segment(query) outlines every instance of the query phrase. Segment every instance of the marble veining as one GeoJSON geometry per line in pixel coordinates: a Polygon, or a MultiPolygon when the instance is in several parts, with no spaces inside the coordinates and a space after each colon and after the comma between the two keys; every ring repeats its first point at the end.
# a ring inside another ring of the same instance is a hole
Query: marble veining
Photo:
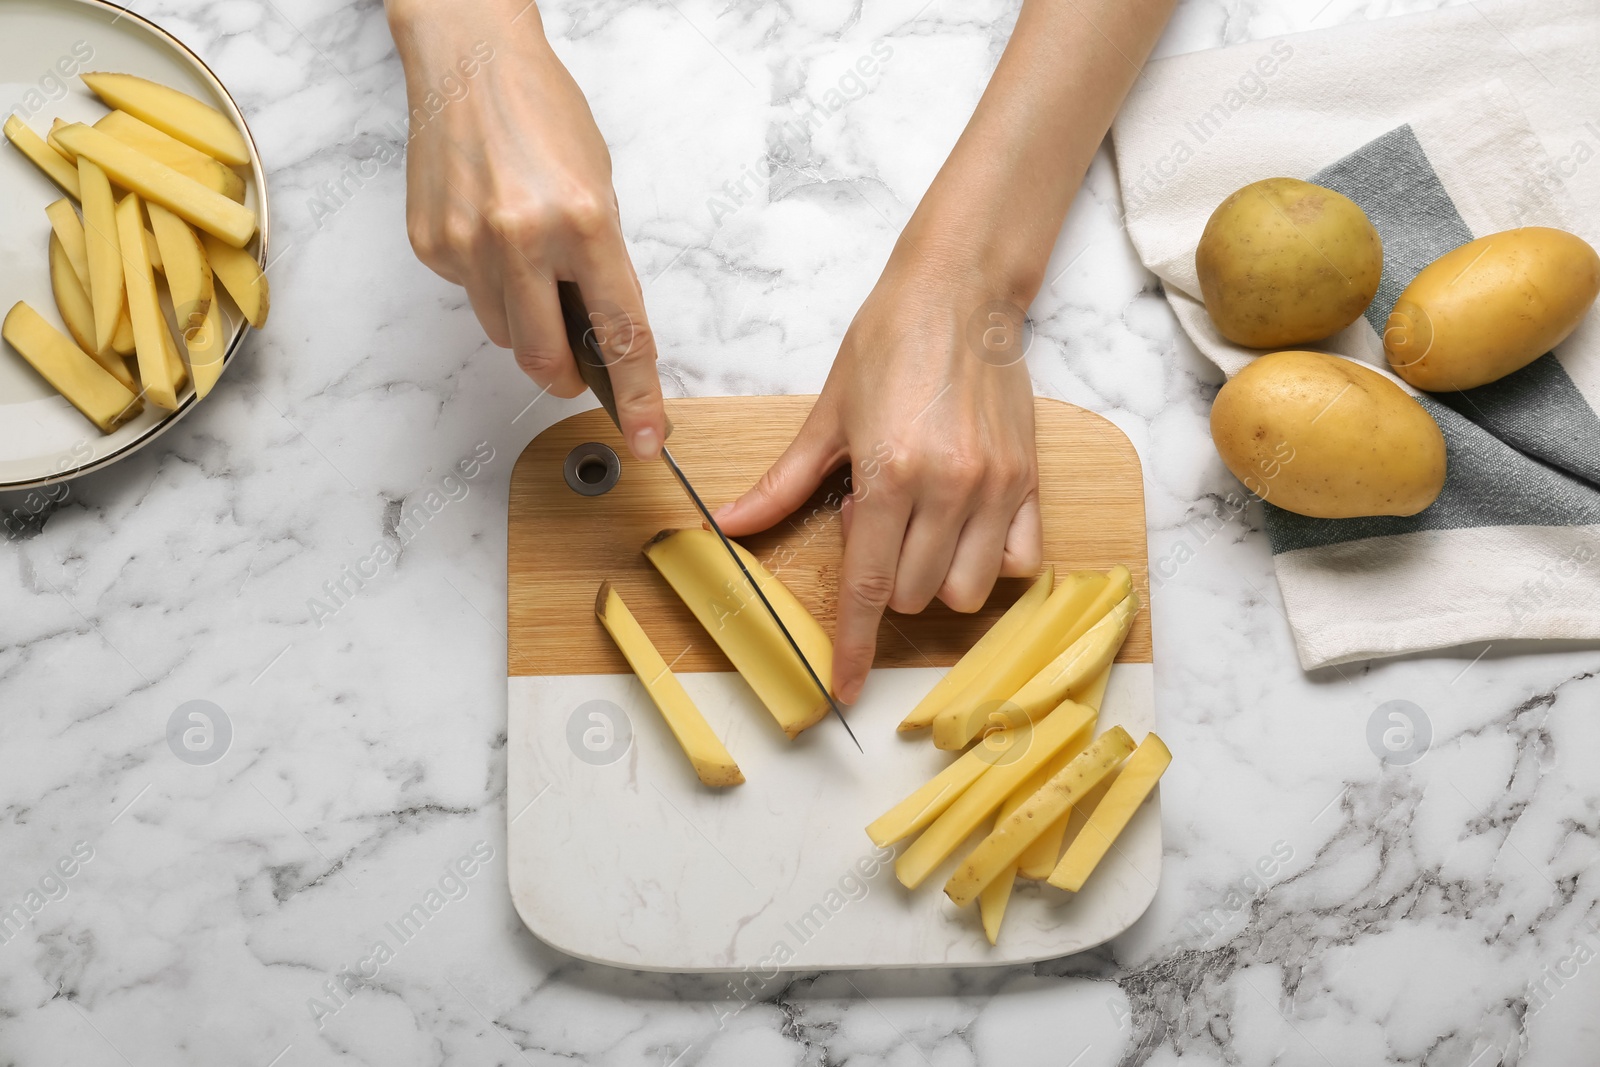
{"type": "MultiPolygon", "coordinates": [[[[961,971],[787,973],[746,988],[722,976],[630,973],[568,959],[526,933],[507,884],[504,519],[511,463],[538,430],[585,404],[545,399],[481,336],[462,294],[415,263],[404,238],[401,75],[377,2],[155,0],[135,5],[201,53],[238,96],[268,164],[274,220],[274,316],[201,408],[146,450],[42,503],[14,499],[0,586],[0,907],[25,911],[0,940],[0,1062],[34,1064],[995,1064],[1571,1065],[1592,1063],[1600,1034],[1600,790],[1590,756],[1600,749],[1600,655],[1590,646],[1508,644],[1300,673],[1260,524],[1211,450],[1204,417],[1220,378],[1186,342],[1125,239],[1110,154],[1098,157],[1055,248],[1028,362],[1038,391],[1104,412],[1129,434],[1144,461],[1152,559],[1158,727],[1178,757],[1163,786],[1164,864],[1155,903],[1128,932],[1089,953],[1037,965],[961,971]],[[370,579],[344,577],[420,503],[428,516],[370,579]],[[1383,744],[1394,700],[1410,715],[1409,764],[1383,744]],[[477,455],[476,476],[445,478],[477,455]],[[186,719],[191,700],[221,711],[186,719]]],[[[965,122],[1015,16],[1015,2],[628,3],[551,3],[546,21],[612,145],[624,225],[660,339],[668,394],[812,392],[909,213],[965,122]],[[858,91],[839,77],[874,46],[889,56],[858,91]],[[844,99],[795,135],[796,114],[844,99]]],[[[1439,6],[1432,0],[1187,0],[1158,48],[1166,55],[1439,6]]]]}

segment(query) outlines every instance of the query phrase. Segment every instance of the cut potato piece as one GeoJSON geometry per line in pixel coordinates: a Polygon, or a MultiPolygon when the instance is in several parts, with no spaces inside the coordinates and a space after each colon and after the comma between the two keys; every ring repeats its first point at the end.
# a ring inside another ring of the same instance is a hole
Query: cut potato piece
{"type": "Polygon", "coordinates": [[[12,114],[3,124],[3,132],[9,141],[64,191],[77,200],[80,196],[80,181],[77,168],[16,116],[12,114]]]}
{"type": "Polygon", "coordinates": [[[876,846],[885,847],[925,828],[937,818],[992,765],[1009,761],[1019,750],[1013,746],[1030,744],[1033,736],[1033,724],[1024,724],[1024,729],[1001,729],[986,734],[982,743],[968,750],[926,783],[867,827],[866,832],[876,846]]]}
{"type": "Polygon", "coordinates": [[[1145,737],[1099,803],[1095,806],[1086,823],[1048,879],[1051,885],[1074,892],[1081,890],[1084,883],[1157,783],[1171,761],[1170,751],[1156,734],[1150,733],[1145,737]]]}
{"type": "Polygon", "coordinates": [[[79,159],[78,166],[84,214],[83,219],[90,286],[89,292],[95,311],[95,351],[102,352],[110,350],[124,301],[124,264],[119,241],[115,201],[106,172],[90,159],[79,159]]]}
{"type": "Polygon", "coordinates": [[[46,213],[51,223],[53,234],[60,242],[71,266],[86,295],[90,288],[86,240],[82,224],[69,199],[61,198],[47,206],[46,213]]]}
{"type": "Polygon", "coordinates": [[[178,378],[172,367],[172,344],[166,321],[158,300],[153,274],[142,237],[143,228],[139,196],[130,193],[116,208],[118,228],[126,260],[125,278],[128,304],[135,338],[140,380],[146,396],[156,405],[172,410],[178,406],[177,396],[178,378]]]}
{"type": "Polygon", "coordinates": [[[52,232],[49,243],[49,269],[53,293],[63,321],[74,340],[86,353],[94,354],[96,350],[94,331],[95,327],[92,303],[74,271],[58,236],[52,232]]]}
{"type": "Polygon", "coordinates": [[[131,319],[125,302],[119,317],[116,331],[113,336],[111,344],[111,351],[120,356],[134,355],[136,346],[132,329],[131,319]]]}
{"type": "Polygon", "coordinates": [[[251,326],[258,329],[264,326],[269,311],[270,297],[267,277],[255,257],[245,250],[232,247],[207,234],[201,234],[201,239],[215,275],[240,309],[251,326]]]}
{"type": "MultiPolygon", "coordinates": [[[[1039,880],[1047,878],[1055,866],[1061,854],[1063,838],[1067,830],[1071,815],[1069,811],[1048,828],[1023,852],[1018,862],[1018,876],[1039,880]]],[[[1077,755],[1083,746],[1069,744],[1044,768],[1040,770],[1007,799],[1001,810],[1001,817],[1009,815],[1077,755]]],[[[1099,714],[1111,671],[1109,666],[1084,688],[1081,694],[1070,698],[1099,714]]]]}
{"type": "MultiPolygon", "coordinates": [[[[88,267],[87,244],[82,223],[69,200],[64,198],[51,203],[46,210],[55,236],[60,242],[83,291],[87,295],[92,291],[88,267]]],[[[132,355],[135,349],[130,321],[125,299],[111,343],[111,351],[120,356],[132,355]]],[[[85,348],[93,354],[93,343],[85,348]]]]}
{"type": "Polygon", "coordinates": [[[661,713],[702,783],[712,787],[725,787],[746,781],[737,765],[611,584],[605,581],[600,587],[596,602],[596,614],[661,713]]]}
{"type": "Polygon", "coordinates": [[[178,344],[173,338],[164,318],[159,332],[165,351],[174,395],[181,393],[188,380],[188,373],[178,344]]]}
{"type": "Polygon", "coordinates": [[[1138,595],[1130,592],[1105,615],[1018,690],[1009,700],[1019,713],[1031,719],[1037,719],[1069,696],[1072,689],[1086,686],[1097,678],[1112,662],[1127,636],[1138,607],[1138,595]]]}
{"type": "Polygon", "coordinates": [[[216,159],[184,143],[124,111],[114,110],[92,125],[158,161],[237,202],[243,202],[246,186],[239,174],[216,159]]]}
{"type": "Polygon", "coordinates": [[[995,878],[1012,873],[1022,852],[1044,830],[1127,757],[1135,747],[1123,727],[1116,726],[1099,737],[1040,790],[997,826],[959,866],[946,884],[945,892],[958,907],[970,904],[995,878]]]}
{"type": "Polygon", "coordinates": [[[929,727],[936,716],[956,694],[979,677],[999,652],[1010,645],[1026,628],[1029,621],[1048,597],[1054,585],[1054,567],[1046,566],[1038,578],[939,681],[898,726],[898,731],[907,732],[929,727]]]}
{"type": "MultiPolygon", "coordinates": [[[[791,739],[826,716],[830,707],[714,532],[700,528],[661,532],[643,547],[644,553],[727,656],[791,739]]],[[[825,685],[832,677],[832,646],[824,630],[788,589],[739,544],[734,548],[825,685]]]]}
{"type": "Polygon", "coordinates": [[[1071,638],[1064,640],[1076,623],[1108,587],[1108,577],[1100,572],[1073,572],[1063,577],[1028,625],[1007,648],[1001,650],[974,681],[957,694],[933,721],[933,737],[936,747],[953,750],[961,748],[978,735],[986,723],[1018,689],[1060,652],[1071,638]]]}
{"type": "Polygon", "coordinates": [[[18,302],[11,309],[0,328],[0,336],[14,348],[57,390],[104,433],[108,433],[140,411],[139,399],[74,343],[24,302],[18,302]]]}
{"type": "Polygon", "coordinates": [[[166,279],[180,334],[186,339],[203,325],[214,297],[213,275],[199,239],[186,223],[159,204],[151,203],[146,206],[155,243],[166,266],[166,279]]]}
{"type": "Polygon", "coordinates": [[[93,127],[75,123],[62,127],[57,134],[60,141],[79,156],[80,163],[87,158],[101,166],[118,185],[166,207],[186,221],[236,247],[244,246],[255,233],[257,222],[254,212],[93,127]]]}
{"type": "Polygon", "coordinates": [[[76,156],[61,145],[56,136],[56,131],[61,127],[66,125],[66,121],[58,117],[52,121],[52,125],[45,138],[48,145],[75,167],[76,163],[76,156]]]}
{"type": "Polygon", "coordinates": [[[896,877],[908,888],[915,888],[997,809],[1015,788],[1075,737],[1092,730],[1095,716],[1089,709],[1067,702],[1034,725],[1025,742],[1019,741],[1007,759],[991,766],[938,817],[898,858],[895,867],[896,877]]]}
{"type": "Polygon", "coordinates": [[[214,107],[175,89],[129,74],[96,72],[80,74],[85,84],[111,108],[122,110],[178,140],[227,164],[239,166],[251,162],[246,140],[230,118],[214,107]]]}
{"type": "Polygon", "coordinates": [[[219,303],[213,300],[207,311],[203,324],[184,340],[197,398],[204,398],[210,392],[220,375],[229,338],[226,325],[221,316],[219,303]]]}
{"type": "Polygon", "coordinates": [[[49,268],[53,293],[63,320],[73,338],[84,351],[131,392],[137,392],[138,386],[120,354],[113,351],[99,353],[95,351],[93,342],[94,322],[92,304],[87,294],[79,283],[58,237],[52,233],[49,246],[49,268]]]}
{"type": "Polygon", "coordinates": [[[1104,574],[1084,570],[1067,574],[1008,653],[997,656],[982,680],[969,687],[933,720],[933,743],[944,749],[959,749],[979,733],[986,717],[1007,712],[1011,697],[1048,663],[1079,638],[1133,588],[1133,579],[1125,566],[1115,566],[1104,574]]]}
{"type": "Polygon", "coordinates": [[[996,945],[999,932],[1016,880],[1014,875],[1009,877],[1003,876],[995,878],[979,895],[979,906],[981,921],[986,938],[991,945],[996,945]]]}

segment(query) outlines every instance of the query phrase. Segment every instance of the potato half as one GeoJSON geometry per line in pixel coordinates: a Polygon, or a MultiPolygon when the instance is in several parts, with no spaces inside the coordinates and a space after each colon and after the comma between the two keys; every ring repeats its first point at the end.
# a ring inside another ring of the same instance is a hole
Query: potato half
{"type": "Polygon", "coordinates": [[[1390,380],[1358,363],[1317,352],[1286,351],[1261,356],[1223,386],[1212,407],[1211,426],[1214,442],[1226,466],[1256,495],[1291,512],[1322,518],[1416,514],[1432,504],[1444,487],[1447,448],[1439,426],[1418,402],[1390,380]]]}
{"type": "Polygon", "coordinates": [[[1270,178],[1247,185],[1224,200],[1208,220],[1196,251],[1196,267],[1206,309],[1221,335],[1238,344],[1259,348],[1277,348],[1309,343],[1329,337],[1354,322],[1374,299],[1382,273],[1382,243],[1376,230],[1357,205],[1337,192],[1294,178],[1270,178]]]}

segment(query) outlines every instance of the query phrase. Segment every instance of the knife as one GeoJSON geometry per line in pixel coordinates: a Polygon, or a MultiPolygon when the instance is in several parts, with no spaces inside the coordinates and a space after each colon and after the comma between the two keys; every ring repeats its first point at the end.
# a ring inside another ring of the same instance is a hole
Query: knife
{"type": "MultiPolygon", "coordinates": [[[[593,325],[579,289],[575,282],[558,282],[558,293],[568,340],[575,357],[580,375],[620,431],[620,419],[606,361],[595,339],[593,325]]],[[[708,526],[715,534],[806,671],[858,749],[864,751],[837,703],[756,581],[663,441],[661,456],[708,526]]],[[[672,428],[669,422],[666,430],[669,436],[672,428]]]]}

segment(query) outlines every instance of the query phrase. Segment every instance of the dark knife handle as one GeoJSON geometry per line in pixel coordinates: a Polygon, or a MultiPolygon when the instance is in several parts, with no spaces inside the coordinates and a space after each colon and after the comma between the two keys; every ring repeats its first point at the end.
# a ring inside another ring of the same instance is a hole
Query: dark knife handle
{"type": "MultiPolygon", "coordinates": [[[[557,282],[558,294],[568,341],[575,358],[580,375],[620,431],[620,420],[607,362],[595,337],[595,328],[576,282],[557,282]]],[[[666,419],[665,434],[670,438],[673,429],[671,419],[666,419]]]]}
{"type": "Polygon", "coordinates": [[[594,336],[594,328],[577,283],[563,281],[556,283],[568,341],[575,358],[580,376],[596,396],[614,423],[621,429],[615,396],[606,363],[594,336]]]}

